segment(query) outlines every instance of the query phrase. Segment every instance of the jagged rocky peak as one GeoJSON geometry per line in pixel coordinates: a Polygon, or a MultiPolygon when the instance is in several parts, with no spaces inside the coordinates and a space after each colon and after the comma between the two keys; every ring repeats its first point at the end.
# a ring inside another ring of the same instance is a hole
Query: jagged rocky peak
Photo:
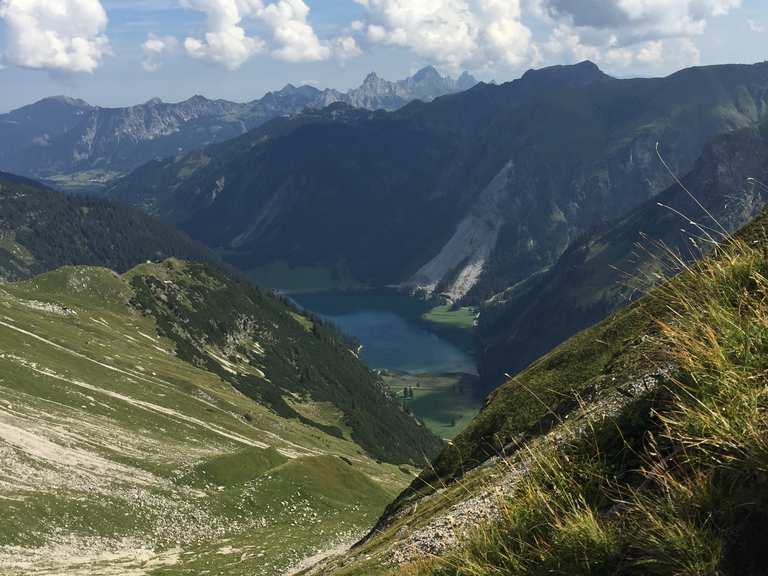
{"type": "Polygon", "coordinates": [[[418,81],[440,80],[444,78],[441,75],[434,66],[430,65],[425,67],[420,70],[413,76],[413,80],[418,81]]]}

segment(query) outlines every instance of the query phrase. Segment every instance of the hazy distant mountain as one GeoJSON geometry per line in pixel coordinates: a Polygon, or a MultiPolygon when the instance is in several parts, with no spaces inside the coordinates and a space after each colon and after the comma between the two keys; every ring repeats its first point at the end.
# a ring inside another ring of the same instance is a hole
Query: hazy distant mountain
{"type": "Polygon", "coordinates": [[[658,141],[672,166],[680,175],[689,172],[709,141],[719,133],[756,124],[768,109],[768,64],[701,67],[654,79],[614,79],[588,63],[528,72],[521,79],[499,86],[485,85],[429,103],[414,103],[390,114],[362,111],[340,105],[272,122],[233,141],[173,160],[150,163],[114,185],[109,194],[176,222],[197,239],[218,250],[240,269],[261,271],[276,263],[334,271],[340,279],[371,285],[398,284],[476,304],[552,266],[573,242],[597,225],[619,218],[669,186],[672,180],[655,155],[658,141]]]}
{"type": "Polygon", "coordinates": [[[295,114],[307,108],[321,108],[335,102],[343,102],[361,108],[394,110],[415,99],[429,101],[443,95],[466,89],[476,84],[476,80],[466,73],[457,80],[443,77],[431,66],[404,81],[390,82],[371,74],[360,88],[344,93],[334,90],[321,90],[308,86],[296,87],[291,85],[249,103],[237,103],[196,96],[183,102],[170,104],[155,98],[141,105],[125,108],[104,108],[92,106],[82,101],[60,97],[49,98],[0,116],[0,169],[41,178],[68,177],[63,181],[77,188],[100,182],[129,171],[153,159],[175,156],[236,137],[276,117],[295,114]]]}
{"type": "Polygon", "coordinates": [[[327,105],[336,102],[343,102],[355,107],[373,110],[381,109],[394,110],[413,100],[431,101],[440,96],[466,90],[476,85],[478,80],[466,72],[457,79],[441,76],[434,67],[428,66],[417,73],[413,76],[401,81],[393,82],[382,79],[372,72],[365,80],[363,85],[346,93],[331,91],[324,92],[324,100],[327,105]]]}

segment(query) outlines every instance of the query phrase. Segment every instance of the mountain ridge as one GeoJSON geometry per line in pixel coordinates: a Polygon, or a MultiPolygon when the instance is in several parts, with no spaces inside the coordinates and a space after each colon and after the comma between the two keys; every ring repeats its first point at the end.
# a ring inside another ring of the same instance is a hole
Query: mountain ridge
{"type": "Polygon", "coordinates": [[[142,104],[120,108],[92,106],[81,100],[58,96],[45,99],[0,116],[0,169],[73,184],[97,185],[155,158],[174,156],[235,137],[273,118],[298,113],[307,108],[320,108],[339,102],[370,109],[396,109],[417,98],[429,100],[460,90],[477,82],[465,75],[458,80],[442,76],[433,69],[433,73],[426,73],[393,83],[379,78],[347,92],[330,89],[322,90],[306,85],[297,87],[289,84],[281,90],[268,92],[261,98],[243,104],[220,99],[213,100],[197,95],[176,103],[167,103],[155,97],[142,104]],[[58,122],[50,117],[56,114],[63,116],[58,122]]]}
{"type": "Polygon", "coordinates": [[[485,84],[427,103],[415,102],[394,112],[358,114],[331,108],[274,121],[239,138],[238,146],[211,147],[192,155],[145,166],[108,188],[107,194],[173,221],[197,239],[220,251],[232,264],[247,272],[277,262],[297,267],[318,266],[363,285],[393,285],[467,304],[477,304],[554,264],[569,244],[594,226],[618,218],[666,188],[673,180],[656,159],[655,146],[658,140],[674,171],[687,174],[708,142],[717,134],[758,123],[768,111],[768,64],[698,67],[662,78],[621,80],[605,75],[590,62],[529,72],[521,79],[499,86],[485,84]]]}
{"type": "Polygon", "coordinates": [[[764,122],[759,126],[742,129],[716,138],[708,145],[690,173],[681,179],[686,190],[675,184],[617,221],[605,224],[574,242],[551,268],[519,285],[497,295],[481,309],[478,336],[481,368],[488,390],[504,379],[504,373],[514,374],[571,336],[610,315],[650,290],[656,281],[664,276],[663,264],[672,252],[683,262],[695,260],[707,252],[713,238],[718,240],[725,232],[733,233],[758,215],[768,200],[768,191],[749,178],[765,181],[768,162],[768,125],[764,122]]]}

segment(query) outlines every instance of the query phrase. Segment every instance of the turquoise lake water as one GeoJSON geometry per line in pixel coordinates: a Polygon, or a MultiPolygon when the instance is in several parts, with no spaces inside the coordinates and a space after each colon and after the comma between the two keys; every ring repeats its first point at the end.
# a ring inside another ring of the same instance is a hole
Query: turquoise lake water
{"type": "Polygon", "coordinates": [[[355,292],[326,292],[293,294],[289,295],[298,305],[336,324],[342,332],[359,340],[363,346],[362,357],[371,367],[413,373],[448,373],[455,372],[476,373],[476,365],[466,346],[462,346],[429,329],[418,318],[431,307],[427,303],[395,291],[380,290],[355,292]]]}

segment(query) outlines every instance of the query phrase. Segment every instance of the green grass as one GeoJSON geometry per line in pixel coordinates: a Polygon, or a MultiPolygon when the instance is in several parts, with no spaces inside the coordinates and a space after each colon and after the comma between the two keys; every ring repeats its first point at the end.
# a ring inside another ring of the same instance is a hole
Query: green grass
{"type": "Polygon", "coordinates": [[[314,322],[307,317],[298,313],[290,312],[290,316],[300,324],[306,331],[311,332],[314,327],[314,322]]]}
{"type": "Polygon", "coordinates": [[[395,396],[401,400],[413,413],[417,418],[421,419],[434,434],[445,439],[452,439],[469,425],[482,406],[482,400],[477,397],[475,389],[476,377],[464,374],[423,374],[415,375],[391,372],[384,372],[385,383],[395,396]],[[404,392],[406,388],[413,391],[413,398],[404,399],[404,392]]]}
{"type": "Polygon", "coordinates": [[[287,462],[288,458],[284,456],[274,449],[249,448],[230,454],[226,454],[209,459],[194,467],[190,473],[180,481],[197,485],[236,486],[253,480],[287,462]]]}
{"type": "Polygon", "coordinates": [[[475,327],[476,317],[476,309],[472,307],[463,307],[455,309],[450,303],[445,305],[437,306],[422,316],[423,320],[440,325],[460,328],[472,331],[475,327]]]}
{"type": "Polygon", "coordinates": [[[415,564],[396,573],[412,576],[557,575],[594,575],[723,576],[764,573],[766,556],[763,537],[768,529],[768,494],[764,488],[768,473],[768,387],[765,376],[768,365],[768,259],[763,249],[737,240],[724,246],[714,257],[684,268],[681,275],[650,296],[659,329],[655,345],[664,350],[677,368],[656,392],[631,402],[618,417],[595,422],[580,436],[542,450],[530,449],[531,464],[496,520],[477,529],[463,544],[445,557],[415,564]]]}
{"type": "MultiPolygon", "coordinates": [[[[94,574],[114,572],[118,560],[104,561],[105,554],[126,554],[119,566],[136,574],[199,574],[206,569],[214,573],[264,575],[283,573],[288,565],[327,546],[358,537],[373,524],[388,502],[413,479],[398,466],[375,462],[347,433],[339,438],[294,419],[286,419],[237,391],[217,374],[174,355],[175,342],[160,336],[154,320],[128,305],[133,293],[130,282],[133,277],[162,267],[146,265],[124,277],[98,268],[65,268],[22,283],[0,285],[0,446],[5,447],[0,495],[0,570],[3,574],[70,573],[79,562],[78,570],[94,574]],[[35,569],[12,567],[24,557],[38,563],[35,569]],[[51,556],[57,545],[71,557],[51,556]]],[[[339,411],[306,400],[296,405],[330,422],[341,418],[339,411]]],[[[176,263],[166,280],[183,270],[183,264],[176,263]]],[[[294,335],[306,334],[304,327],[296,325],[294,335]]],[[[286,313],[285,322],[295,323],[286,313]]]]}

